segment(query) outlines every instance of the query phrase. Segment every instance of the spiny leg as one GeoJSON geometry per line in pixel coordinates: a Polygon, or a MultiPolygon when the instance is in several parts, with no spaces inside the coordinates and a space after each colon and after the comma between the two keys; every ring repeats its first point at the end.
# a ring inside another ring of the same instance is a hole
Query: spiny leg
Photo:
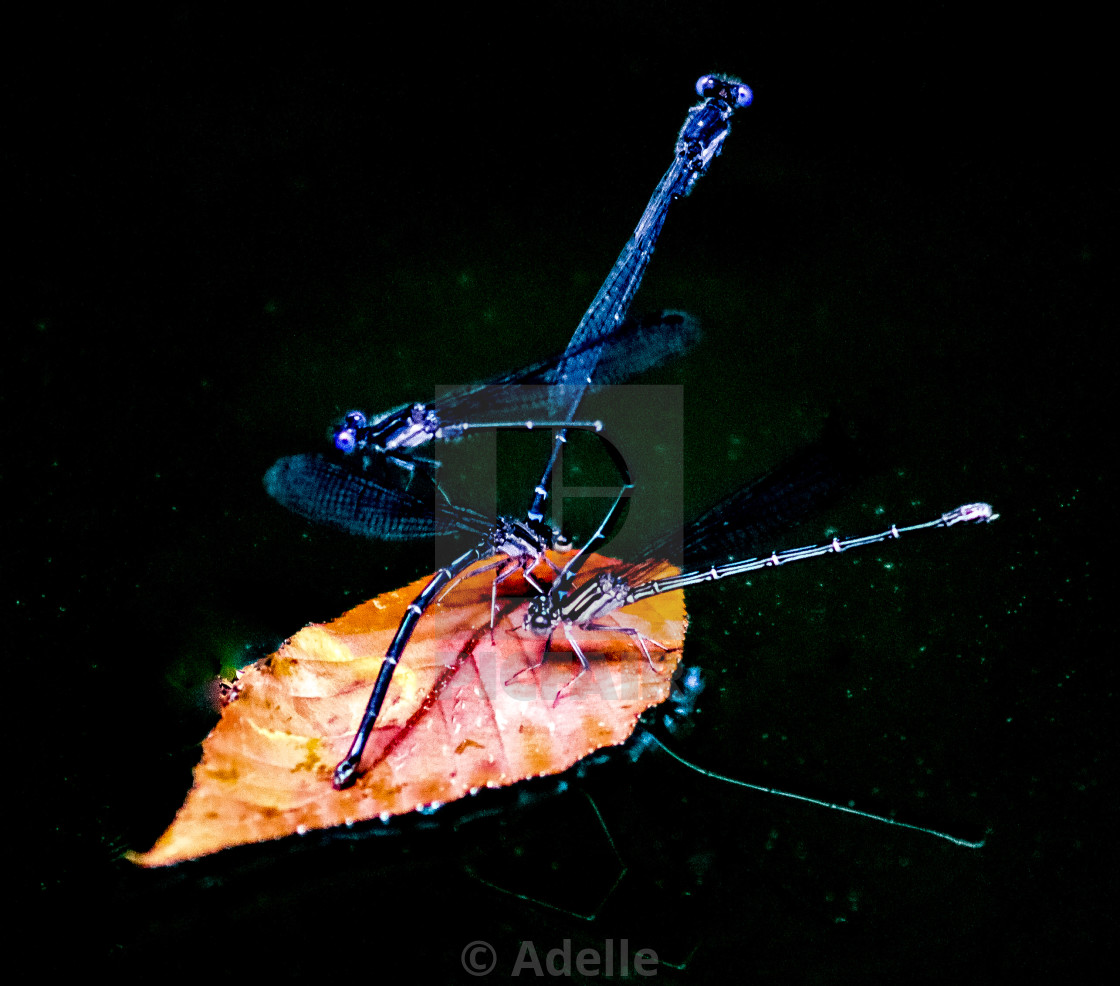
{"type": "MultiPolygon", "coordinates": [[[[482,567],[465,571],[448,584],[436,599],[436,603],[440,603],[445,596],[457,585],[466,578],[475,576],[497,568],[500,568],[510,563],[512,559],[506,558],[501,558],[482,567]]],[[[516,568],[516,562],[513,567],[516,568]]]]}
{"type": "Polygon", "coordinates": [[[579,671],[563,686],[558,690],[551,707],[556,708],[563,693],[567,691],[580,677],[590,669],[590,667],[586,657],[571,633],[567,624],[563,624],[564,633],[579,661],[581,666],[579,671]]]}
{"type": "MultiPolygon", "coordinates": [[[[556,693],[551,707],[555,708],[563,694],[589,669],[588,661],[582,650],[572,636],[566,624],[563,624],[564,633],[579,661],[581,666],[579,671],[563,686],[556,693]]],[[[555,627],[549,633],[539,661],[519,670],[505,682],[506,687],[523,673],[540,669],[545,663],[555,631],[555,627]]]]}
{"type": "Polygon", "coordinates": [[[406,474],[407,478],[403,488],[406,492],[410,489],[412,482],[415,477],[417,464],[425,465],[433,475],[432,484],[449,506],[453,504],[441,485],[434,479],[435,473],[441,465],[439,460],[416,455],[406,459],[392,454],[383,449],[377,448],[385,456],[385,460],[393,464],[406,474]]]}
{"type": "Polygon", "coordinates": [[[654,663],[646,646],[646,642],[650,643],[667,653],[671,648],[652,638],[647,637],[634,628],[628,627],[614,626],[595,623],[588,623],[583,625],[584,629],[611,632],[620,632],[632,636],[636,641],[652,671],[657,674],[662,674],[654,663]]]}
{"type": "Polygon", "coordinates": [[[558,574],[558,569],[553,562],[544,555],[519,560],[508,558],[498,560],[481,567],[461,574],[444,589],[436,600],[437,604],[460,582],[469,577],[473,577],[495,569],[502,569],[493,581],[491,589],[491,614],[490,618],[491,644],[494,645],[493,634],[496,621],[497,607],[497,586],[519,569],[523,570],[524,579],[541,595],[546,595],[546,590],[531,574],[531,570],[542,557],[558,574]]]}
{"type": "Polygon", "coordinates": [[[503,683],[507,687],[518,677],[522,674],[528,671],[534,671],[542,667],[545,663],[555,630],[554,628],[548,635],[545,645],[543,649],[540,661],[534,664],[528,665],[517,672],[503,683]]]}
{"type": "Polygon", "coordinates": [[[514,561],[510,567],[494,578],[491,590],[491,613],[490,622],[491,644],[494,645],[494,629],[496,620],[497,604],[497,590],[499,583],[505,580],[520,568],[523,572],[524,577],[542,596],[545,592],[530,574],[530,569],[535,566],[537,559],[533,558],[531,564],[528,558],[523,558],[520,563],[514,561]]]}

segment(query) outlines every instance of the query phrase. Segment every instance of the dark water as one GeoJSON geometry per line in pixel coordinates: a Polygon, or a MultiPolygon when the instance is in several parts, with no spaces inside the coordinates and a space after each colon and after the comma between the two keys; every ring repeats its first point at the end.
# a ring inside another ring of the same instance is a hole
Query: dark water
{"type": "Polygon", "coordinates": [[[24,217],[15,242],[30,271],[19,275],[4,398],[14,428],[4,485],[13,494],[10,619],[18,628],[9,705],[18,710],[10,810],[31,826],[14,844],[21,901],[41,963],[141,969],[461,978],[460,951],[472,940],[491,942],[507,975],[523,941],[576,952],[623,939],[659,954],[663,979],[861,980],[884,973],[909,980],[1066,966],[1094,953],[1115,921],[1104,857],[1114,673],[1105,643],[1100,554],[1111,369],[1100,346],[1115,227],[1114,180],[1105,174],[1090,24],[980,25],[943,8],[893,19],[803,11],[786,16],[656,5],[602,19],[571,6],[506,23],[472,14],[458,19],[215,21],[181,8],[142,24],[45,18],[10,70],[12,181],[24,217]],[[750,793],[689,773],[658,753],[597,766],[556,797],[545,782],[486,802],[490,817],[344,841],[314,837],[233,851],[168,872],[136,872],[118,853],[151,845],[181,802],[213,716],[204,695],[212,675],[272,650],[287,635],[432,568],[428,549],[356,543],[289,517],[265,497],[259,478],[279,455],[313,449],[332,415],[352,405],[383,408],[542,357],[564,344],[662,174],[698,74],[737,70],[757,91],[708,176],[671,218],[635,308],[683,308],[703,320],[705,343],[685,361],[646,380],[684,386],[686,506],[693,511],[778,462],[817,432],[828,412],[871,420],[882,460],[845,499],[796,534],[795,544],[926,518],[970,499],[995,503],[999,523],[691,592],[687,660],[703,666],[711,683],[680,753],[710,769],[990,841],[978,852],[750,793]],[[584,921],[620,872],[605,831],[628,868],[594,922],[584,921]],[[554,907],[490,890],[479,877],[554,907]]]}

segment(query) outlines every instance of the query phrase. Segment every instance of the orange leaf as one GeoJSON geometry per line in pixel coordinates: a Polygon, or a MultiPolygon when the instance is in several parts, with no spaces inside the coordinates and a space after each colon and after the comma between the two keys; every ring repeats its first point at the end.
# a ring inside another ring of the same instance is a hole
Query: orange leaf
{"type": "MultiPolygon", "coordinates": [[[[527,600],[502,597],[492,644],[489,629],[490,579],[467,579],[424,616],[399,665],[353,787],[339,792],[330,784],[333,768],[346,754],[387,647],[406,608],[428,581],[428,577],[360,605],[329,624],[309,624],[274,653],[246,669],[228,692],[220,721],[206,739],[192,788],[172,824],[149,852],[129,857],[143,866],[167,865],[233,846],[404,813],[536,776],[559,773],[599,748],[624,742],[644,710],[667,699],[687,624],[681,591],[650,598],[611,615],[616,625],[632,627],[671,649],[667,654],[651,646],[655,672],[627,634],[573,630],[592,667],[553,705],[553,699],[580,667],[562,631],[557,631],[546,664],[505,683],[520,670],[539,661],[546,641],[521,628],[527,600]]],[[[618,563],[592,554],[581,568],[585,576],[618,563]]],[[[666,564],[642,575],[651,578],[677,573],[666,564]]]]}

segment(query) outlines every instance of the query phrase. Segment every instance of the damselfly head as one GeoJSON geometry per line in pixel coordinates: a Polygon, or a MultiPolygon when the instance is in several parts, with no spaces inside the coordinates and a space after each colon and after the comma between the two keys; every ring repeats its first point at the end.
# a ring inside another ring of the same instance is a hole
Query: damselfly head
{"type": "Polygon", "coordinates": [[[550,595],[532,597],[527,608],[523,627],[537,634],[546,634],[554,628],[555,622],[552,610],[553,603],[550,595]]]}
{"type": "Polygon", "coordinates": [[[696,87],[697,94],[706,98],[719,98],[733,107],[738,109],[745,108],[753,101],[753,92],[748,86],[733,78],[727,78],[711,75],[706,75],[697,80],[696,87]]]}

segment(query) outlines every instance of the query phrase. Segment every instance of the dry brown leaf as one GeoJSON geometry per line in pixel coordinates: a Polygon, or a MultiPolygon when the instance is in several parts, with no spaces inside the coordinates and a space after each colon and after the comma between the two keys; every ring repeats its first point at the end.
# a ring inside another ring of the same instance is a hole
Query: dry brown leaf
{"type": "MultiPolygon", "coordinates": [[[[562,631],[556,634],[547,663],[504,684],[516,672],[539,661],[545,640],[521,629],[527,600],[502,598],[493,644],[489,630],[490,579],[466,579],[425,615],[401,661],[362,762],[362,773],[353,787],[337,792],[330,783],[335,764],[345,756],[386,650],[405,609],[428,581],[428,577],[362,604],[330,623],[307,625],[276,652],[246,669],[229,691],[220,721],[206,739],[192,788],[172,824],[148,852],[129,857],[143,866],[168,865],[238,845],[404,813],[536,776],[559,773],[597,749],[625,741],[644,710],[667,699],[687,624],[681,591],[650,598],[611,615],[619,626],[631,626],[671,649],[667,654],[651,647],[655,672],[626,634],[574,630],[592,666],[553,706],[553,698],[579,668],[562,631]]],[[[618,563],[592,554],[581,568],[585,576],[618,563]]],[[[667,565],[642,575],[655,578],[677,572],[667,565]]]]}

